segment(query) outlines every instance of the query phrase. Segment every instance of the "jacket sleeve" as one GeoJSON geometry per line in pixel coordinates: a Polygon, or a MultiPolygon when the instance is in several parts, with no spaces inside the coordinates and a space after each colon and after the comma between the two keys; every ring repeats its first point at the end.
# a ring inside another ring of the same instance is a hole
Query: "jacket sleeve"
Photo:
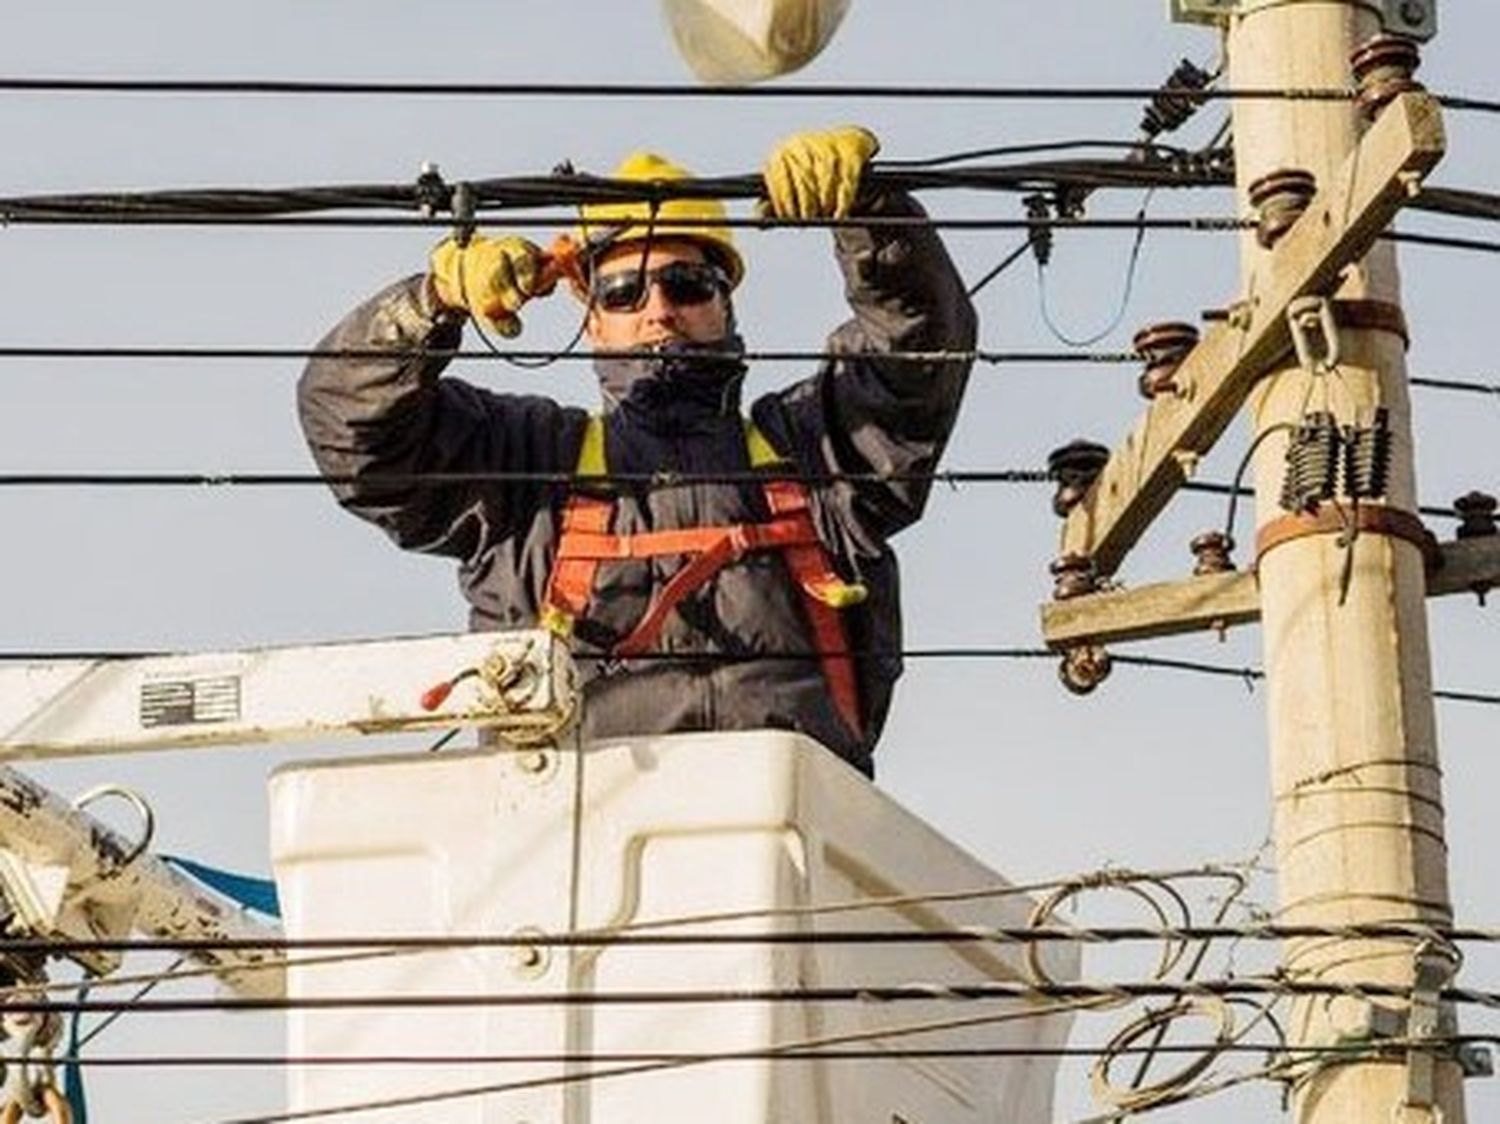
{"type": "MultiPolygon", "coordinates": [[[[932,485],[923,476],[935,470],[954,424],[972,362],[971,358],[911,360],[890,356],[890,352],[973,352],[977,336],[977,318],[960,276],[931,226],[895,223],[842,227],[835,231],[835,247],[853,317],[830,334],[828,359],[814,376],[755,404],[754,417],[774,441],[787,441],[805,470],[817,473],[891,475],[888,481],[837,482],[818,491],[826,515],[832,515],[861,551],[878,552],[884,539],[919,519],[932,485]]],[[[872,202],[859,213],[873,216],[923,218],[926,212],[909,195],[893,194],[872,202]]]]}
{"type": "Polygon", "coordinates": [[[564,472],[579,446],[586,415],[545,398],[494,394],[456,379],[439,377],[462,336],[462,320],[436,306],[423,275],[390,286],[350,313],[319,343],[318,351],[391,351],[390,356],[316,357],[306,367],[298,387],[299,417],[312,454],[322,473],[340,478],[330,484],[341,506],[384,529],[403,548],[472,560],[491,544],[527,525],[547,496],[545,485],[524,481],[422,482],[411,477],[429,473],[564,472]]]}

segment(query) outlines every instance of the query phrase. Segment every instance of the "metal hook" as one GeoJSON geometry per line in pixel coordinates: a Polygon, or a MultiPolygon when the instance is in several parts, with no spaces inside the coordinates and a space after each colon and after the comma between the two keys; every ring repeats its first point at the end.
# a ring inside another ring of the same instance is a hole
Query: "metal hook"
{"type": "MultiPolygon", "coordinates": [[[[89,789],[74,799],[73,804],[75,810],[82,811],[90,804],[106,797],[114,796],[122,799],[131,805],[142,821],[140,837],[132,849],[117,860],[110,857],[111,875],[117,875],[125,870],[145,854],[154,839],[155,825],[154,813],[149,804],[139,793],[115,783],[105,783],[89,789]]],[[[108,857],[101,853],[101,860],[108,857]]]]}
{"type": "Polygon", "coordinates": [[[1314,376],[1329,373],[1339,366],[1341,355],[1340,338],[1332,304],[1325,296],[1301,297],[1289,303],[1286,314],[1299,365],[1314,376]]]}

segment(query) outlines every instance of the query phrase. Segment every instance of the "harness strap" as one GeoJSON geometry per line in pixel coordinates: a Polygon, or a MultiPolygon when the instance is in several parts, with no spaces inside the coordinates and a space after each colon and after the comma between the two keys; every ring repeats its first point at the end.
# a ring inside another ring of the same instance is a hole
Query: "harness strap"
{"type": "Polygon", "coordinates": [[[844,582],[832,569],[828,554],[816,537],[807,489],[799,481],[784,479],[765,481],[764,492],[774,517],[796,519],[814,533],[814,545],[790,545],[782,552],[790,573],[804,593],[803,601],[813,633],[814,645],[832,699],[849,728],[859,737],[864,737],[857,677],[839,609],[864,601],[868,593],[865,587],[844,582]]]}
{"type": "MultiPolygon", "coordinates": [[[[691,557],[656,594],[636,627],[613,648],[614,656],[640,656],[654,646],[670,614],[691,594],[709,582],[721,569],[753,550],[778,550],[802,596],[820,665],[837,711],[856,737],[864,737],[857,678],[839,610],[864,601],[868,593],[864,586],[846,582],[836,574],[812,518],[807,486],[796,479],[766,479],[762,489],[772,517],[767,523],[746,523],[623,534],[610,533],[615,500],[576,491],[569,496],[563,514],[556,557],[543,600],[541,624],[562,636],[571,633],[574,621],[585,614],[602,562],[668,556],[691,557]]],[[[577,468],[578,476],[606,475],[603,419],[591,416],[585,431],[577,468]]],[[[787,463],[752,422],[745,422],[746,452],[753,468],[764,468],[787,463]]]]}
{"type": "Polygon", "coordinates": [[[601,560],[596,557],[567,557],[561,550],[575,534],[607,535],[613,511],[613,502],[598,496],[575,492],[569,496],[563,515],[558,554],[549,577],[541,608],[541,625],[560,636],[570,636],[575,620],[585,613],[601,560]]]}
{"type": "Polygon", "coordinates": [[[803,521],[794,519],[781,519],[769,523],[717,525],[683,529],[622,534],[603,534],[580,530],[574,532],[558,549],[558,558],[617,561],[699,553],[713,549],[722,540],[727,538],[742,544],[741,552],[762,549],[782,549],[792,545],[810,545],[818,542],[814,529],[803,521]]]}

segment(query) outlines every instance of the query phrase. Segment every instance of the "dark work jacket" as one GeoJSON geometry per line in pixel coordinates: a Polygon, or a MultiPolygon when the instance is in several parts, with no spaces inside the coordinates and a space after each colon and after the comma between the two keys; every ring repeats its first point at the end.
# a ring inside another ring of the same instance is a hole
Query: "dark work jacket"
{"type": "MultiPolygon", "coordinates": [[[[866,772],[902,665],[897,565],[886,540],[921,516],[931,484],[908,476],[935,470],[957,414],[970,363],[879,359],[883,351],[973,350],[975,314],[948,255],[930,227],[839,228],[834,240],[853,317],[829,337],[830,359],[808,378],[756,399],[748,413],[776,449],[806,474],[892,474],[886,481],[812,480],[815,523],[840,575],[869,587],[868,601],[842,613],[857,663],[865,730],[858,738],[839,717],[812,651],[801,595],[777,553],[753,553],[730,565],[670,614],[657,652],[685,656],[617,664],[594,658],[638,623],[651,597],[682,563],[676,558],[604,564],[574,644],[586,690],[582,721],[586,737],[771,727],[803,731],[866,772]]],[[[342,506],[383,528],[402,548],[455,557],[475,630],[535,628],[553,562],[566,488],[511,481],[455,484],[380,481],[380,474],[489,471],[569,473],[576,467],[588,413],[542,397],[499,394],[441,375],[447,359],[429,354],[418,358],[313,359],[299,382],[300,419],[313,454],[324,473],[354,478],[333,488],[342,506]]],[[[629,364],[599,364],[606,391],[606,459],[611,472],[704,474],[749,472],[739,401],[740,365],[697,359],[690,352],[629,364]]],[[[320,343],[320,349],[454,349],[460,342],[462,322],[436,308],[425,277],[395,283],[355,310],[320,343]]],[[[758,483],[730,481],[616,489],[616,533],[765,520],[768,512],[758,483]]],[[[870,204],[866,213],[922,214],[916,202],[900,195],[870,204]]]]}

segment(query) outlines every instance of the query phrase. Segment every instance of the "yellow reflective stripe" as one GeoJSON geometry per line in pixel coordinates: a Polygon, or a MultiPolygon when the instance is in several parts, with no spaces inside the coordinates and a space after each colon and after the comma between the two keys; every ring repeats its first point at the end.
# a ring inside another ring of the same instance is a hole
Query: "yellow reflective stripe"
{"type": "Polygon", "coordinates": [[[772,445],[769,440],[753,421],[746,419],[744,425],[746,447],[751,467],[757,469],[785,463],[787,458],[782,457],[772,445]]]}
{"type": "Polygon", "coordinates": [[[829,583],[809,591],[817,599],[832,608],[842,610],[861,604],[868,598],[868,588],[861,583],[849,583],[840,581],[836,583],[829,583]]]}
{"type": "MultiPolygon", "coordinates": [[[[576,466],[576,475],[580,477],[602,477],[608,474],[605,447],[605,428],[602,416],[589,415],[576,466]]],[[[774,447],[759,427],[746,418],[743,424],[747,454],[751,467],[757,469],[789,462],[774,447]]]]}
{"type": "Polygon", "coordinates": [[[553,605],[549,604],[543,606],[539,615],[539,624],[546,630],[563,639],[567,639],[572,635],[574,624],[574,618],[569,614],[553,605]]]}
{"type": "Polygon", "coordinates": [[[605,430],[603,418],[596,415],[590,415],[587,421],[576,467],[576,475],[580,477],[602,477],[608,474],[605,449],[605,430]]]}

